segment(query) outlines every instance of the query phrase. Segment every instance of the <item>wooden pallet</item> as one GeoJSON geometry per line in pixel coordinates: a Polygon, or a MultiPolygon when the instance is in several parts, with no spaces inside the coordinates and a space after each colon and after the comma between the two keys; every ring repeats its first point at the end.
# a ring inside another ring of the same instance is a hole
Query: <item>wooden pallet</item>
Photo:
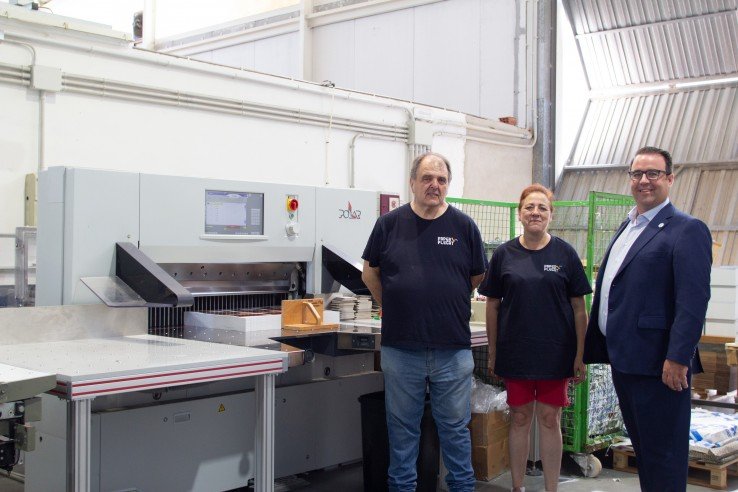
{"type": "MultiPolygon", "coordinates": [[[[688,483],[720,490],[727,490],[727,475],[738,476],[738,456],[734,459],[722,464],[713,464],[695,460],[689,460],[689,468],[688,483]]],[[[613,455],[613,469],[631,473],[638,473],[638,469],[635,465],[635,454],[632,447],[628,446],[612,447],[613,455]]]]}

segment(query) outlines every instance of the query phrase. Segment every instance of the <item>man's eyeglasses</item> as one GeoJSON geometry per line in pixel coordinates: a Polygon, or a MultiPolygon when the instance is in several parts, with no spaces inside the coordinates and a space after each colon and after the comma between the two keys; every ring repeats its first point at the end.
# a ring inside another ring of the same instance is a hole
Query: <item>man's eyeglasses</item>
{"type": "Polygon", "coordinates": [[[645,171],[630,171],[627,173],[631,180],[636,181],[640,181],[644,174],[649,181],[654,181],[659,179],[662,174],[666,175],[671,174],[663,170],[649,170],[645,171]]]}

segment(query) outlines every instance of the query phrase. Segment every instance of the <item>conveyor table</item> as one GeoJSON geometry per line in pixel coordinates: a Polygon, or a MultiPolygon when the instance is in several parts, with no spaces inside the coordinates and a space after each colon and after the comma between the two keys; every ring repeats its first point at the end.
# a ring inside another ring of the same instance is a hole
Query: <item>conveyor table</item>
{"type": "Polygon", "coordinates": [[[0,360],[11,366],[47,373],[57,374],[56,388],[49,392],[67,400],[67,491],[85,491],[90,489],[90,441],[91,401],[97,396],[246,377],[256,377],[257,428],[256,433],[256,491],[269,491],[273,489],[274,396],[274,376],[287,370],[287,354],[275,351],[142,334],[107,338],[87,338],[70,340],[24,343],[0,347],[0,360]]]}

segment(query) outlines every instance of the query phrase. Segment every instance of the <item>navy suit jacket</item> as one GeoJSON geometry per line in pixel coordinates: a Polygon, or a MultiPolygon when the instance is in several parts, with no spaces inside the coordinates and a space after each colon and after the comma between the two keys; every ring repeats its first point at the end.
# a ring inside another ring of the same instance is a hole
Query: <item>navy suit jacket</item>
{"type": "Polygon", "coordinates": [[[612,282],[609,297],[607,336],[602,335],[599,326],[600,291],[605,270],[613,243],[626,227],[627,220],[622,224],[610,243],[599,270],[585,342],[584,363],[610,363],[614,369],[627,374],[661,376],[665,358],[691,367],[694,373],[702,370],[696,348],[702,332],[710,291],[710,282],[712,237],[704,222],[679,211],[669,202],[650,222],[631,247],[612,282]]]}

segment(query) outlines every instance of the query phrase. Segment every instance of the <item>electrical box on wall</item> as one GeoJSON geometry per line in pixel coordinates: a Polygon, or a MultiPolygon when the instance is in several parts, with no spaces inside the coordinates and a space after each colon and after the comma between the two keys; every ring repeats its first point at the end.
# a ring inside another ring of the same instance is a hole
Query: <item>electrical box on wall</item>
{"type": "Polygon", "coordinates": [[[431,146],[433,142],[433,136],[434,128],[433,123],[422,120],[412,119],[409,125],[408,143],[410,144],[431,146]]]}
{"type": "Polygon", "coordinates": [[[31,85],[34,89],[54,92],[58,92],[62,90],[62,73],[60,68],[36,65],[33,65],[31,72],[31,85]]]}

